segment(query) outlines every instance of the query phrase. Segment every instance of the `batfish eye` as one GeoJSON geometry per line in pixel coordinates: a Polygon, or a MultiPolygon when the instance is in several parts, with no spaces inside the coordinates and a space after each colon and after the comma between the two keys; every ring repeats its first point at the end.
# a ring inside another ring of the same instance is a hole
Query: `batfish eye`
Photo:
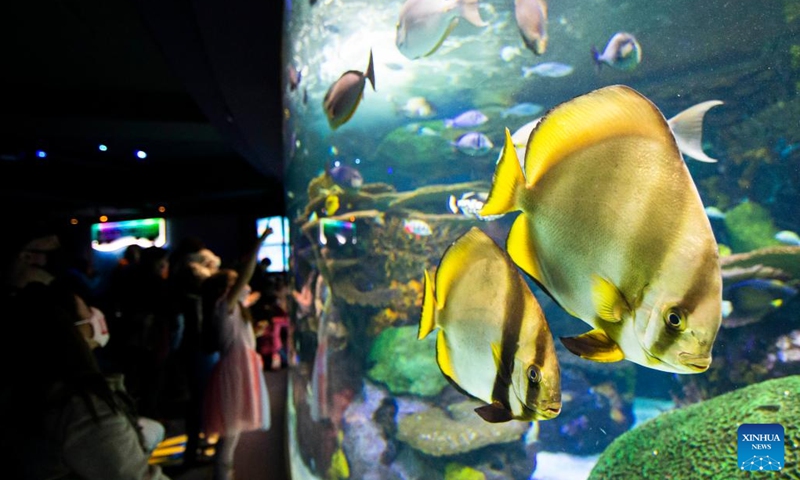
{"type": "Polygon", "coordinates": [[[684,326],[684,316],[682,312],[676,309],[670,309],[665,316],[665,320],[668,326],[674,329],[679,330],[684,326]]]}
{"type": "Polygon", "coordinates": [[[532,383],[539,383],[541,380],[541,374],[538,369],[534,366],[533,365],[529,367],[528,366],[527,374],[528,380],[532,383]]]}

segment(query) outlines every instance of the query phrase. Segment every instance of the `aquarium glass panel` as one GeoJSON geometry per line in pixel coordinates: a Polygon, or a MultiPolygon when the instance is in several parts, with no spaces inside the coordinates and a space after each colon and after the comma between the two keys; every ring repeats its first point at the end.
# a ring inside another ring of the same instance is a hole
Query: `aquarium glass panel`
{"type": "Polygon", "coordinates": [[[520,479],[737,478],[742,470],[778,470],[800,476],[800,295],[800,2],[548,0],[286,0],[282,70],[283,124],[293,297],[287,435],[294,479],[520,479]]]}

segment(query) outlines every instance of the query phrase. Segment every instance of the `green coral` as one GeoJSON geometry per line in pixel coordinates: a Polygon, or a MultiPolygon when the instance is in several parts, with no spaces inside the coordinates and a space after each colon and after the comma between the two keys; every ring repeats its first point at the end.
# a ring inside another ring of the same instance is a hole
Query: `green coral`
{"type": "Polygon", "coordinates": [[[730,392],[709,400],[663,414],[620,436],[602,453],[590,475],[589,479],[630,478],[688,478],[723,479],[742,478],[737,464],[737,429],[740,424],[778,423],[785,426],[785,452],[783,473],[790,478],[800,478],[800,431],[795,426],[800,415],[800,375],[766,381],[730,392]]]}
{"type": "Polygon", "coordinates": [[[784,0],[784,15],[787,23],[792,23],[798,18],[800,18],[800,2],[793,0],[784,0]]]}
{"type": "Polygon", "coordinates": [[[791,65],[792,69],[796,69],[800,68],[800,45],[793,45],[790,47],[791,65]]]}
{"type": "Polygon", "coordinates": [[[483,404],[479,401],[469,400],[448,407],[447,411],[435,408],[403,417],[398,423],[397,439],[428,455],[437,457],[455,455],[473,451],[491,445],[511,443],[520,440],[529,427],[529,422],[512,421],[501,423],[487,423],[473,410],[483,404]]]}
{"type": "Polygon", "coordinates": [[[448,463],[445,469],[444,480],[486,480],[486,475],[482,472],[473,468],[456,463],[448,463]]]}
{"type": "Polygon", "coordinates": [[[728,211],[724,220],[726,228],[730,236],[730,246],[734,252],[745,252],[768,246],[779,245],[778,241],[774,239],[774,235],[780,230],[775,226],[768,211],[756,203],[745,201],[728,211]]]}
{"type": "Polygon", "coordinates": [[[375,363],[368,373],[369,377],[375,381],[385,384],[393,394],[412,394],[420,396],[432,396],[441,392],[448,383],[440,371],[435,359],[435,335],[430,335],[421,341],[417,340],[418,327],[413,326],[386,329],[377,337],[370,350],[369,361],[375,363]]]}

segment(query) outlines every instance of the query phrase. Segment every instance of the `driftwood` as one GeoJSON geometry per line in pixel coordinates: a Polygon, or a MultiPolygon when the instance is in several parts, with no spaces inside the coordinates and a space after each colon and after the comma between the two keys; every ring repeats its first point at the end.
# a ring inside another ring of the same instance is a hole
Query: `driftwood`
{"type": "Polygon", "coordinates": [[[724,283],[733,283],[743,280],[755,278],[761,278],[778,279],[786,281],[794,279],[800,279],[800,246],[775,246],[755,250],[748,252],[730,255],[721,258],[720,263],[724,283]]]}

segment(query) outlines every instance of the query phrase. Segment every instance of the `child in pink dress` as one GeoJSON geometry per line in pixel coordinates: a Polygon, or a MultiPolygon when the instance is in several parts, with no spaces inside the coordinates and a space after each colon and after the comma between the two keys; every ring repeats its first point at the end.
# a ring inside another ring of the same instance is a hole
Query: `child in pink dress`
{"type": "Polygon", "coordinates": [[[214,475],[215,480],[232,479],[233,455],[241,432],[256,430],[269,430],[271,421],[269,398],[263,374],[263,365],[261,357],[255,349],[255,335],[253,322],[244,300],[249,294],[249,282],[255,269],[258,247],[271,232],[268,228],[260,238],[238,273],[232,270],[223,270],[205,280],[204,300],[212,302],[222,287],[224,292],[215,298],[213,320],[217,323],[221,356],[211,374],[205,395],[204,410],[204,429],[207,434],[219,434],[220,438],[217,444],[214,475]]]}

